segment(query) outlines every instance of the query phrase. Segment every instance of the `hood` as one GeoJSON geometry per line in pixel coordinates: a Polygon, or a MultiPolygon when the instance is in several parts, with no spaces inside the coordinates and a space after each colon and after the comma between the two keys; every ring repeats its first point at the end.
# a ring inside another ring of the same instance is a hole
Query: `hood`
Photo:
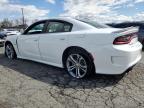
{"type": "Polygon", "coordinates": [[[17,42],[18,35],[10,35],[12,36],[7,36],[6,39],[6,41],[10,41],[11,42],[15,45],[16,45],[16,40],[17,42]]]}
{"type": "Polygon", "coordinates": [[[19,35],[10,35],[12,36],[8,36],[7,35],[6,40],[12,39],[16,39],[19,35]]]}

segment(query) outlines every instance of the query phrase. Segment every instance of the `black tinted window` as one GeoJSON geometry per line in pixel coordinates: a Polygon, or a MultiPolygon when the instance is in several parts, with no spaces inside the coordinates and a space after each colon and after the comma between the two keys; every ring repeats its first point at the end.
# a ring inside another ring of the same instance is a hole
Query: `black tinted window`
{"type": "Polygon", "coordinates": [[[46,22],[39,22],[37,23],[36,23],[32,25],[27,29],[26,30],[24,33],[25,34],[38,34],[43,33],[43,30],[46,22]]]}
{"type": "Polygon", "coordinates": [[[63,32],[70,32],[71,30],[71,24],[66,23],[62,22],[49,22],[48,26],[46,31],[49,33],[63,32]]]}
{"type": "Polygon", "coordinates": [[[29,30],[28,33],[29,34],[42,33],[44,27],[44,23],[43,23],[36,25],[29,30]]]}

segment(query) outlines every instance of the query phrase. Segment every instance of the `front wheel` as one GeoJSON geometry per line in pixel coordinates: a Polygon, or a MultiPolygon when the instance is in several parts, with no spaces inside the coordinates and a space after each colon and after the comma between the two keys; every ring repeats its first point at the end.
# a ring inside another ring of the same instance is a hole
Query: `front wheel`
{"type": "Polygon", "coordinates": [[[16,54],[12,44],[7,44],[5,47],[5,54],[9,59],[13,59],[16,58],[16,54]]]}
{"type": "Polygon", "coordinates": [[[66,69],[70,76],[75,77],[73,78],[81,79],[91,74],[92,72],[93,74],[93,62],[90,58],[86,52],[81,51],[77,50],[78,51],[74,50],[71,50],[73,51],[70,51],[66,60],[65,65],[66,69]]]}

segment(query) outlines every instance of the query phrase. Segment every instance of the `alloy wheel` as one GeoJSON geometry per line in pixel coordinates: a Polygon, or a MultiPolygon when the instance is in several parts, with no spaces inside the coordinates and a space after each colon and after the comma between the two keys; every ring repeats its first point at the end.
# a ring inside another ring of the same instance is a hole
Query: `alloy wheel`
{"type": "Polygon", "coordinates": [[[79,54],[72,54],[68,56],[66,63],[67,70],[69,74],[75,78],[78,78],[79,79],[84,77],[87,73],[87,66],[88,68],[86,61],[83,56],[82,56],[79,54]]]}
{"type": "Polygon", "coordinates": [[[6,44],[6,54],[9,59],[13,59],[14,55],[14,50],[12,45],[8,44],[7,46],[6,44]]]}

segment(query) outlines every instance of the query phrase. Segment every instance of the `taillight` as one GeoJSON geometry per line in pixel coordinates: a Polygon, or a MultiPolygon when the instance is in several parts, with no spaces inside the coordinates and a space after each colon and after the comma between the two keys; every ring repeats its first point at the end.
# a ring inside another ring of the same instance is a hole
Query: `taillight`
{"type": "Polygon", "coordinates": [[[137,33],[133,33],[133,34],[126,35],[118,37],[114,40],[113,44],[116,45],[126,44],[130,43],[132,39],[137,37],[137,33]]]}

